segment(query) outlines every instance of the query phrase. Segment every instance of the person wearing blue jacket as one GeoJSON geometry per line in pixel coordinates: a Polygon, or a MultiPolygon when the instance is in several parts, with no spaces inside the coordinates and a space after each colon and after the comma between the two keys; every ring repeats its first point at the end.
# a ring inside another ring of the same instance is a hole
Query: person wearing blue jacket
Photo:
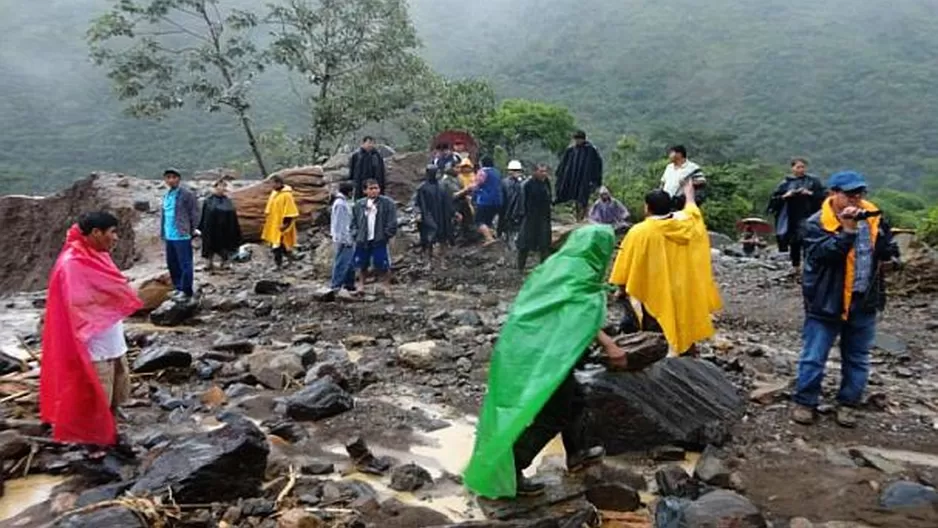
{"type": "Polygon", "coordinates": [[[470,187],[475,213],[476,226],[479,232],[484,238],[484,245],[489,245],[497,241],[493,233],[495,225],[495,220],[502,206],[501,174],[494,166],[494,161],[492,157],[486,156],[481,159],[481,168],[478,172],[474,184],[470,187]]]}
{"type": "Polygon", "coordinates": [[[805,311],[802,352],[799,360],[792,417],[795,422],[805,425],[813,424],[821,395],[824,370],[830,350],[839,336],[842,378],[838,395],[837,423],[844,427],[853,427],[857,424],[856,408],[860,403],[869,378],[870,352],[875,337],[876,313],[885,307],[885,291],[882,273],[884,262],[898,260],[899,252],[888,225],[877,206],[864,199],[868,187],[862,175],[849,171],[835,174],[829,180],[830,195],[823,203],[821,209],[806,220],[803,227],[805,254],[802,282],[805,311]]]}

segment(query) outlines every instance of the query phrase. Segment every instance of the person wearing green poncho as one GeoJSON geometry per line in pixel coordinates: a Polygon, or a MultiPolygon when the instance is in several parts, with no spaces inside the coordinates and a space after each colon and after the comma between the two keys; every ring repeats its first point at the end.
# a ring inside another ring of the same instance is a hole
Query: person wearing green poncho
{"type": "Polygon", "coordinates": [[[477,429],[474,451],[464,477],[464,483],[473,493],[490,498],[510,498],[519,495],[533,495],[543,492],[544,485],[523,478],[522,472],[556,434],[562,434],[569,472],[603,459],[604,448],[584,445],[581,423],[584,399],[572,372],[592,342],[598,339],[612,366],[624,367],[625,353],[601,329],[605,322],[607,289],[604,278],[616,242],[612,227],[595,225],[581,228],[571,233],[565,245],[531,274],[519,292],[497,342],[490,367],[488,388],[477,429]]]}

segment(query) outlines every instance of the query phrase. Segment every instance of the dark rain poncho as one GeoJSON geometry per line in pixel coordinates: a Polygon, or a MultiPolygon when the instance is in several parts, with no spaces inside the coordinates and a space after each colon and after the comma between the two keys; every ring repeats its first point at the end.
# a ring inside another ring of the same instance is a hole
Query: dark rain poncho
{"type": "Polygon", "coordinates": [[[477,428],[473,455],[464,476],[465,485],[476,494],[489,498],[512,497],[516,495],[516,477],[512,446],[576,365],[605,322],[607,288],[604,278],[615,244],[614,231],[608,226],[586,226],[573,232],[560,250],[531,273],[514,302],[494,350],[489,371],[488,387],[477,428]]]}
{"type": "Polygon", "coordinates": [[[520,216],[518,209],[522,184],[523,180],[510,177],[503,178],[501,187],[502,199],[502,210],[499,216],[498,230],[499,234],[504,234],[518,231],[520,216]]]}
{"type": "Polygon", "coordinates": [[[778,185],[773,194],[768,207],[768,212],[776,216],[776,234],[780,247],[785,248],[792,243],[798,241],[801,235],[800,227],[804,220],[820,210],[825,197],[825,190],[823,185],[817,177],[809,175],[802,177],[797,177],[790,175],[778,185]],[[781,198],[783,195],[792,190],[797,191],[803,189],[811,190],[811,195],[803,195],[797,194],[788,199],[781,198]]]}
{"type": "Polygon", "coordinates": [[[203,257],[208,258],[214,255],[227,256],[237,252],[241,244],[241,232],[234,203],[230,198],[213,194],[204,200],[199,228],[201,232],[203,257]]]}
{"type": "Polygon", "coordinates": [[[520,198],[514,209],[520,226],[517,244],[518,250],[535,251],[546,251],[550,248],[552,239],[551,224],[551,192],[549,180],[538,180],[534,178],[530,178],[522,184],[520,198]]]}
{"type": "Polygon", "coordinates": [[[592,193],[602,185],[603,160],[595,147],[590,142],[586,142],[581,146],[572,145],[566,149],[556,173],[557,182],[556,187],[557,192],[556,203],[564,203],[574,201],[584,207],[586,206],[592,193]]]}
{"type": "Polygon", "coordinates": [[[427,170],[426,181],[417,189],[413,203],[415,213],[422,218],[418,225],[421,245],[425,247],[438,243],[451,243],[454,237],[454,228],[453,224],[454,214],[452,196],[437,179],[437,170],[427,170]]]}

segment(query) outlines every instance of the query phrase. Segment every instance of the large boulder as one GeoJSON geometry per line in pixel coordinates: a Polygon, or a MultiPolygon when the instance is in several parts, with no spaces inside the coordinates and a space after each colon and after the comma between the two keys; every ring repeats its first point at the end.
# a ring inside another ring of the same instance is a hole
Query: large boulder
{"type": "Polygon", "coordinates": [[[640,372],[622,372],[592,371],[578,373],[578,377],[586,389],[590,436],[599,441],[613,455],[631,451],[642,451],[665,445],[679,445],[701,449],[709,444],[722,445],[728,438],[730,429],[743,413],[744,403],[732,383],[719,368],[708,362],[690,358],[667,358],[640,372]]]}
{"type": "Polygon", "coordinates": [[[246,419],[236,417],[226,425],[210,432],[181,437],[167,447],[155,458],[130,490],[133,495],[164,495],[170,490],[175,501],[182,503],[204,503],[232,501],[257,495],[264,478],[269,450],[265,436],[262,431],[246,419]]]}
{"type": "MultiPolygon", "coordinates": [[[[398,202],[404,203],[410,200],[419,185],[425,177],[425,170],[428,160],[428,155],[423,152],[393,154],[385,159],[387,177],[386,194],[398,202]]],[[[352,154],[346,153],[340,153],[329,159],[323,166],[325,180],[328,184],[335,185],[349,178],[349,161],[352,154]]]]}
{"type": "Polygon", "coordinates": [[[129,182],[134,179],[116,174],[95,173],[77,182],[67,189],[47,197],[39,197],[12,195],[0,197],[0,223],[4,228],[5,236],[0,237],[0,254],[5,255],[0,264],[0,294],[18,291],[40,290],[45,288],[50,270],[63,246],[67,230],[76,222],[81,214],[91,211],[105,210],[115,215],[119,220],[118,231],[120,239],[111,256],[120,269],[131,267],[135,254],[135,235],[133,226],[141,214],[133,209],[134,195],[129,182]]]}
{"type": "Polygon", "coordinates": [[[683,523],[679,526],[690,528],[705,528],[727,526],[742,528],[763,528],[767,526],[765,519],[758,508],[747,499],[733,492],[724,490],[717,490],[705,495],[688,506],[683,512],[683,523]]]}
{"type": "Polygon", "coordinates": [[[348,393],[329,378],[323,378],[318,380],[301,390],[295,393],[285,400],[286,406],[286,413],[290,418],[300,421],[316,421],[332,417],[350,410],[354,407],[354,400],[348,393]]]}
{"type": "MultiPolygon", "coordinates": [[[[309,227],[322,209],[328,207],[330,195],[320,166],[306,166],[286,169],[274,174],[283,177],[285,184],[293,188],[294,198],[300,213],[297,225],[302,229],[309,227]]],[[[264,225],[266,204],[273,187],[269,179],[232,192],[231,196],[236,206],[243,238],[247,242],[258,242],[264,225]]]]}

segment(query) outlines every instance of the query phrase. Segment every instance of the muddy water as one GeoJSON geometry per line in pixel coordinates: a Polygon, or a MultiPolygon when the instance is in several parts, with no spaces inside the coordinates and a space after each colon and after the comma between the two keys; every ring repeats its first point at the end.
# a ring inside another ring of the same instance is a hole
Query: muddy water
{"type": "Polygon", "coordinates": [[[0,521],[13,517],[33,506],[49,499],[53,488],[64,482],[64,477],[45,475],[33,475],[25,478],[10,480],[5,483],[4,495],[0,500],[0,521]]]}

